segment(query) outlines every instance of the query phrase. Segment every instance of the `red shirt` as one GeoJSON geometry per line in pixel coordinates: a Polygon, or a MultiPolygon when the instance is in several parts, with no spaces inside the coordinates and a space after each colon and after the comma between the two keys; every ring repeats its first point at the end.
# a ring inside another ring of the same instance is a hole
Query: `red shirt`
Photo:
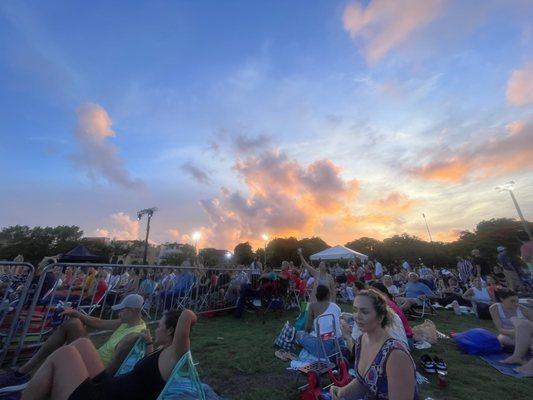
{"type": "Polygon", "coordinates": [[[108,286],[107,282],[104,280],[99,280],[97,284],[95,294],[93,300],[93,304],[97,304],[102,298],[104,296],[108,286]]]}

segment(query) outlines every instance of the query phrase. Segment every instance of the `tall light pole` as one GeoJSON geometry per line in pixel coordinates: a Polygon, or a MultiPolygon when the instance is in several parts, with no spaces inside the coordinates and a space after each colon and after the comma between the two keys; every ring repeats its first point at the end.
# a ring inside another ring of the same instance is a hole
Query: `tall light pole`
{"type": "Polygon", "coordinates": [[[266,267],[267,256],[266,253],[267,247],[267,243],[269,239],[269,235],[265,233],[262,234],[262,238],[264,241],[264,266],[266,267]]]}
{"type": "Polygon", "coordinates": [[[433,243],[432,238],[429,227],[427,221],[426,217],[424,213],[422,213],[422,215],[424,219],[428,234],[429,238],[430,238],[430,242],[433,243]]]}
{"type": "Polygon", "coordinates": [[[144,248],[143,261],[143,265],[147,265],[147,259],[148,241],[150,226],[150,222],[153,215],[157,210],[156,206],[151,208],[145,209],[144,209],[137,212],[137,216],[139,221],[140,221],[143,215],[147,215],[147,224],[145,241],[144,248]]]}
{"type": "Polygon", "coordinates": [[[515,184],[514,180],[501,185],[494,188],[500,192],[508,191],[509,192],[516,209],[518,213],[520,219],[529,238],[529,240],[533,240],[533,236],[530,229],[528,224],[523,215],[512,190],[513,190],[515,184]]]}

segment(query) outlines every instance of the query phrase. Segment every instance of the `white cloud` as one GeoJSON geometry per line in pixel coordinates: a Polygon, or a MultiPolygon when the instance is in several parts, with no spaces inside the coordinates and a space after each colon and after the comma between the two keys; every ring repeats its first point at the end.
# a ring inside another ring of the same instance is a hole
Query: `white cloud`
{"type": "Polygon", "coordinates": [[[95,235],[120,240],[137,240],[139,237],[139,221],[131,219],[128,215],[123,212],[119,212],[111,215],[111,220],[108,227],[102,228],[97,228],[95,231],[95,235]]]}
{"type": "Polygon", "coordinates": [[[511,74],[507,84],[506,96],[509,103],[516,106],[523,106],[533,102],[533,61],[529,61],[523,68],[514,70],[511,74]]]}

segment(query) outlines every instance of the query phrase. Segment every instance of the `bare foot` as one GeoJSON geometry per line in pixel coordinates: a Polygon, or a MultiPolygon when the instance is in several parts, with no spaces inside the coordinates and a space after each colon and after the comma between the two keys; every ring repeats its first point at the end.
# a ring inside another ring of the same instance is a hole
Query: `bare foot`
{"type": "Polygon", "coordinates": [[[511,355],[511,356],[499,362],[506,364],[524,364],[524,361],[520,358],[513,355],[511,355]]]}

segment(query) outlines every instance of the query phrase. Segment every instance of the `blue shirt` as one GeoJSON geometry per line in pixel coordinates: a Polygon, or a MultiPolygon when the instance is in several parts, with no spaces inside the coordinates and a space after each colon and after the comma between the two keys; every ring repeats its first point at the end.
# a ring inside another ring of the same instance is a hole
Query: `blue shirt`
{"type": "Polygon", "coordinates": [[[417,298],[423,295],[429,296],[433,296],[433,293],[430,288],[426,285],[420,282],[412,283],[414,282],[408,282],[406,286],[406,297],[409,298],[417,298]]]}

